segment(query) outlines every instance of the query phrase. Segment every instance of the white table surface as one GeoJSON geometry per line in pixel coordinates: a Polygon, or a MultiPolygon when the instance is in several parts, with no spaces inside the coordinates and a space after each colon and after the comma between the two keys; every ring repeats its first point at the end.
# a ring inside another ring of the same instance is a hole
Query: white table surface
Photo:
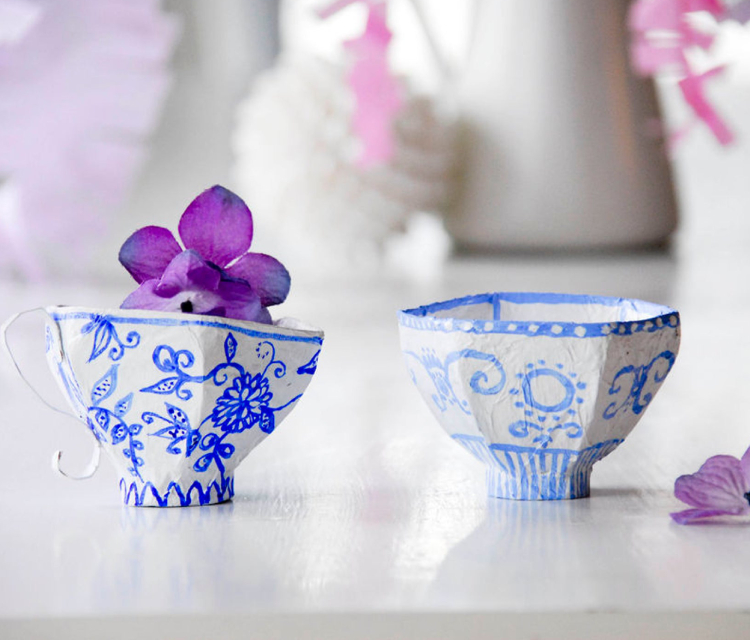
{"type": "MultiPolygon", "coordinates": [[[[750,373],[750,293],[744,276],[750,272],[750,253],[744,248],[750,224],[735,216],[729,233],[712,232],[710,223],[685,236],[670,253],[569,258],[477,258],[452,261],[441,281],[426,286],[384,281],[297,289],[284,311],[323,327],[327,334],[317,374],[303,399],[275,434],[253,452],[236,473],[236,499],[220,506],[165,509],[120,507],[116,476],[107,459],[92,480],[76,483],[52,474],[50,453],[63,448],[65,468],[81,471],[89,455],[90,439],[83,426],[43,407],[3,361],[1,384],[3,445],[0,449],[0,637],[106,637],[179,637],[476,638],[503,637],[750,637],[750,525],[682,527],[672,524],[668,513],[681,507],[670,492],[676,475],[695,471],[708,455],[743,452],[750,443],[750,422],[744,410],[750,373]],[[497,289],[571,291],[639,297],[675,306],[682,314],[684,342],[674,369],[637,427],[622,446],[594,468],[591,498],[573,501],[524,503],[486,498],[484,468],[444,434],[411,384],[398,348],[397,308],[463,294],[497,289]]],[[[124,287],[27,286],[7,282],[0,285],[1,315],[51,302],[114,307],[128,290],[124,287]]],[[[23,321],[11,335],[29,376],[52,398],[58,399],[44,369],[39,318],[23,321]]]]}

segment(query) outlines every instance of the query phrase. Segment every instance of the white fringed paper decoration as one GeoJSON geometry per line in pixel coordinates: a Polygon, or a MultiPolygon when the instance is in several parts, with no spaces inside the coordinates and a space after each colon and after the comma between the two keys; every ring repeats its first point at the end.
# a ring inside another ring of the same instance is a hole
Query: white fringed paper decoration
{"type": "MultiPolygon", "coordinates": [[[[415,96],[402,80],[403,104],[393,123],[393,156],[385,163],[363,168],[357,161],[361,146],[351,126],[355,100],[347,80],[348,66],[297,51],[285,51],[273,69],[258,79],[247,99],[239,106],[234,146],[236,157],[234,177],[240,191],[247,196],[259,226],[264,226],[264,237],[275,236],[276,248],[288,265],[316,272],[375,271],[386,265],[389,241],[402,235],[410,225],[415,212],[437,211],[450,194],[453,154],[453,131],[430,98],[415,96]]],[[[426,258],[439,263],[448,251],[445,243],[438,242],[426,258]]],[[[436,220],[428,233],[444,233],[436,220]]],[[[414,227],[415,232],[426,224],[423,216],[414,227]]]]}
{"type": "Polygon", "coordinates": [[[96,250],[96,243],[127,194],[145,154],[145,142],[154,127],[169,84],[168,61],[178,32],[176,20],[161,10],[159,0],[0,0],[0,181],[5,195],[0,213],[0,268],[32,277],[43,275],[45,271],[60,273],[85,272],[85,258],[96,250]]]}

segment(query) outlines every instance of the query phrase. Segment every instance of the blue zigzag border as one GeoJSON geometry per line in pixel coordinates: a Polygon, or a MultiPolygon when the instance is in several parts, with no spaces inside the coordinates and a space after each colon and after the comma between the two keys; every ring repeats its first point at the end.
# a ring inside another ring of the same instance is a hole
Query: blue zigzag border
{"type": "Polygon", "coordinates": [[[125,479],[121,477],[119,485],[124,504],[130,506],[156,506],[160,507],[177,506],[202,506],[228,501],[234,496],[234,477],[222,478],[220,483],[215,480],[205,487],[196,479],[185,492],[182,487],[174,481],[170,482],[166,490],[162,493],[149,481],[142,485],[142,489],[138,489],[138,482],[134,481],[128,485],[125,479]],[[170,494],[179,497],[180,505],[169,505],[170,494]],[[157,504],[153,505],[144,504],[148,497],[155,499],[157,504]],[[196,491],[197,492],[198,502],[192,502],[196,491]],[[211,499],[214,492],[216,496],[215,500],[211,499]]]}

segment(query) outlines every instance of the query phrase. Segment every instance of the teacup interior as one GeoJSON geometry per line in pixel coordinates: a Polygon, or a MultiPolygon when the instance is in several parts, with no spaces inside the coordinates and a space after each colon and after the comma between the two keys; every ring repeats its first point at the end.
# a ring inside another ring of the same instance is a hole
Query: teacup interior
{"type": "Polygon", "coordinates": [[[473,296],[429,305],[413,311],[420,315],[427,315],[439,318],[450,318],[468,320],[482,320],[532,322],[588,323],[637,321],[656,317],[671,312],[669,308],[640,300],[579,295],[536,293],[495,293],[473,296]]]}

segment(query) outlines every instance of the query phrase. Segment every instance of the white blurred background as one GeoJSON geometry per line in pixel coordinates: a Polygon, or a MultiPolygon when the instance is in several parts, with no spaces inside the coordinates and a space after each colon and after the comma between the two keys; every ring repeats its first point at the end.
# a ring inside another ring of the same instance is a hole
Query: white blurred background
{"type": "MultiPolygon", "coordinates": [[[[164,2],[163,10],[178,20],[179,32],[169,66],[171,84],[151,134],[146,138],[143,158],[131,188],[117,205],[102,212],[102,228],[82,251],[70,252],[67,244],[47,246],[45,260],[53,266],[43,277],[86,282],[110,281],[127,290],[128,279],[115,258],[120,244],[134,229],[151,223],[175,228],[182,210],[199,191],[217,182],[237,190],[256,212],[256,250],[281,250],[280,259],[294,262],[295,248],[273,238],[274,220],[263,216],[237,170],[238,106],[252,97],[258,74],[272,67],[282,49],[341,63],[341,43],[362,30],[366,8],[354,5],[323,22],[312,11],[320,3],[306,0],[281,5],[275,0],[227,0],[210,4],[192,0],[164,2]]],[[[749,161],[750,53],[748,28],[735,23],[725,30],[713,50],[713,59],[731,61],[731,68],[710,83],[709,96],[736,134],[736,144],[722,148],[705,128],[698,126],[677,145],[671,157],[679,214],[676,251],[716,233],[732,238],[750,203],[750,186],[745,177],[749,161]]],[[[391,0],[389,20],[395,34],[390,53],[394,72],[407,77],[415,93],[427,92],[450,120],[461,121],[460,85],[472,59],[472,50],[488,9],[498,6],[490,0],[474,3],[450,0],[413,3],[408,0],[391,0]],[[446,84],[414,7],[421,7],[434,42],[453,75],[446,84]]],[[[430,265],[428,277],[439,278],[441,261],[451,240],[431,218],[416,231],[416,240],[400,250],[407,255],[418,247],[430,265]]],[[[678,127],[689,115],[669,78],[660,82],[660,96],[667,126],[678,127]]],[[[516,69],[541,65],[538,59],[519,55],[517,59],[480,60],[482,66],[492,69],[510,65],[516,69]]],[[[512,29],[518,32],[518,41],[533,40],[534,24],[518,13],[512,29]]],[[[573,243],[533,243],[534,232],[522,231],[532,238],[527,247],[565,252],[573,243]]],[[[495,255],[504,255],[504,242],[498,241],[483,247],[495,255]]],[[[538,226],[539,232],[556,225],[554,212],[538,226]]],[[[489,173],[501,182],[507,164],[501,163],[489,173]]],[[[400,277],[421,267],[407,263],[397,272],[400,277]]],[[[540,167],[539,175],[553,175],[560,167],[540,167]]],[[[554,127],[562,132],[567,125],[561,113],[554,127]]],[[[382,262],[374,261],[374,272],[389,273],[382,262]]],[[[597,135],[592,125],[592,131],[575,131],[583,138],[597,135]]],[[[19,276],[19,268],[11,264],[4,272],[19,276]]],[[[538,3],[537,14],[555,4],[538,3]]],[[[337,227],[327,228],[328,237],[336,238],[337,227]]],[[[488,217],[494,216],[492,201],[485,208],[488,217]]],[[[549,40],[566,25],[549,30],[549,40]]],[[[582,238],[594,231],[583,228],[578,235],[582,238]]],[[[547,58],[542,65],[553,68],[555,61],[547,58]]],[[[643,221],[634,220],[635,237],[643,221]]],[[[319,273],[320,278],[331,277],[331,270],[319,273]]],[[[577,78],[583,71],[572,70],[570,78],[577,78]]],[[[23,216],[37,216],[35,211],[23,211],[23,216]]],[[[555,109],[550,109],[550,119],[555,121],[555,109]]],[[[591,215],[601,217],[606,211],[596,211],[591,215]]],[[[347,270],[344,261],[338,272],[347,270]]]]}

